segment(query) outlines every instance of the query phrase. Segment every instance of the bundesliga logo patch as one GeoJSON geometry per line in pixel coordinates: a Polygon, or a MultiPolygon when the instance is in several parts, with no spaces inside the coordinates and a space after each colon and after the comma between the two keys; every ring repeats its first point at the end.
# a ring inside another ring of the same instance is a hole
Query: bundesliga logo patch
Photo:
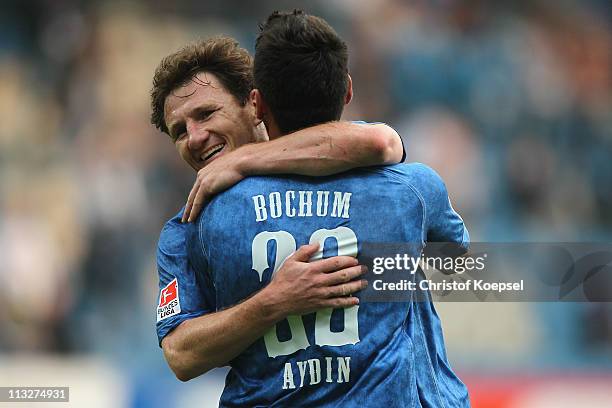
{"type": "Polygon", "coordinates": [[[179,297],[178,294],[178,283],[176,278],[161,290],[160,295],[159,304],[157,308],[157,322],[158,322],[181,312],[179,297]]]}

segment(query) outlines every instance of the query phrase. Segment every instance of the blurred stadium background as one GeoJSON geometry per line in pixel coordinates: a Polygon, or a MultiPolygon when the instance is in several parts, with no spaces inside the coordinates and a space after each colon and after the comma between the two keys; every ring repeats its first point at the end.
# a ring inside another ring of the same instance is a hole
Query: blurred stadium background
{"type": "MultiPolygon", "coordinates": [[[[231,35],[252,51],[258,23],[272,10],[300,7],[326,18],[349,43],[355,97],[344,118],[388,122],[403,135],[410,161],[424,161],[441,173],[475,241],[611,241],[612,231],[612,3],[608,0],[569,1],[385,0],[321,0],[302,4],[286,1],[154,1],[2,0],[0,12],[0,385],[70,385],[72,406],[105,407],[215,407],[225,371],[219,370],[187,384],[177,382],[166,366],[156,342],[154,309],[158,294],[154,252],[160,228],[183,204],[195,175],[180,161],[170,141],[149,125],[149,92],[154,68],[161,58],[189,41],[219,33],[231,35]]],[[[474,408],[612,407],[612,305],[608,303],[440,303],[451,361],[470,387],[474,408]]]]}

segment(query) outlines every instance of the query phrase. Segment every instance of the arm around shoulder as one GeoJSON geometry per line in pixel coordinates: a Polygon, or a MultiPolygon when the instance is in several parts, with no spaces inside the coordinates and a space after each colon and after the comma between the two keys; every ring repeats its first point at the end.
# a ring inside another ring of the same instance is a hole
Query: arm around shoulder
{"type": "Polygon", "coordinates": [[[326,123],[304,129],[269,142],[244,146],[240,150],[243,156],[236,161],[239,173],[243,176],[274,174],[297,174],[311,176],[326,176],[360,167],[399,163],[403,155],[403,146],[399,134],[390,126],[380,123],[375,124],[347,122],[343,121],[326,123]]]}

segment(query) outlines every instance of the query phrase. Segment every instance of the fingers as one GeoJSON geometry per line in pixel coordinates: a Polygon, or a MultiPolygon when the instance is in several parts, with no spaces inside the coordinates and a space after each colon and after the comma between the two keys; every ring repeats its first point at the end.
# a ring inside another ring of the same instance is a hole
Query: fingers
{"type": "Polygon", "coordinates": [[[363,265],[359,265],[347,268],[325,275],[323,279],[323,283],[328,286],[332,286],[349,282],[362,275],[367,272],[367,267],[363,265]]]}
{"type": "Polygon", "coordinates": [[[198,177],[195,182],[190,192],[181,221],[183,222],[191,222],[195,220],[200,212],[206,200],[205,194],[206,194],[205,188],[203,188],[198,177]]]}
{"type": "Polygon", "coordinates": [[[297,251],[290,256],[287,260],[302,262],[306,262],[316,253],[319,248],[319,243],[311,244],[301,246],[297,251]]]}
{"type": "Polygon", "coordinates": [[[367,286],[367,280],[357,280],[346,283],[340,284],[329,288],[329,298],[344,297],[348,295],[352,295],[354,293],[366,288],[367,286]]]}
{"type": "Polygon", "coordinates": [[[199,181],[196,177],[196,180],[189,194],[187,202],[181,221],[183,223],[188,221],[191,213],[194,200],[196,194],[199,188],[199,181]]]}
{"type": "Polygon", "coordinates": [[[338,297],[331,299],[326,300],[321,307],[340,308],[346,308],[355,306],[359,304],[359,298],[352,296],[348,297],[338,297]]]}
{"type": "Polygon", "coordinates": [[[348,256],[336,256],[334,257],[325,259],[313,262],[312,265],[316,267],[318,271],[323,272],[334,272],[336,271],[358,265],[358,261],[356,258],[348,256]]]}
{"type": "Polygon", "coordinates": [[[188,217],[188,222],[191,222],[196,219],[202,208],[205,201],[205,188],[199,188],[195,194],[193,201],[193,205],[190,213],[188,217]]]}

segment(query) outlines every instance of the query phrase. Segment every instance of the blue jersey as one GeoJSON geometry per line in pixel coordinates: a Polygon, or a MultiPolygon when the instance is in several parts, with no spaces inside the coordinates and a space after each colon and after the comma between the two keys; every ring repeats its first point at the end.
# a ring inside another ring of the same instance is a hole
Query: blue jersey
{"type": "Polygon", "coordinates": [[[205,292],[209,287],[202,279],[202,274],[195,273],[189,262],[186,241],[188,224],[181,223],[184,207],[180,212],[167,222],[161,232],[157,250],[157,264],[160,294],[157,309],[157,334],[160,345],[163,338],[183,321],[215,311],[214,292],[205,292]]]}
{"type": "MultiPolygon", "coordinates": [[[[247,179],[211,201],[195,225],[184,226],[178,216],[167,224],[162,233],[158,255],[161,294],[158,309],[158,333],[160,340],[183,320],[234,305],[265,286],[284,259],[302,245],[311,242],[320,242],[323,249],[319,256],[348,255],[357,256],[363,243],[386,243],[409,242],[423,245],[427,241],[457,242],[467,247],[469,238],[461,219],[451,207],[444,184],[437,174],[424,165],[413,164],[358,170],[328,178],[288,177],[259,177],[247,179]],[[185,228],[188,232],[189,261],[185,256],[185,228]]],[[[311,406],[462,407],[469,406],[466,388],[451,370],[445,352],[440,323],[432,304],[427,302],[364,303],[348,309],[326,309],[302,316],[290,316],[279,323],[232,361],[220,406],[235,407],[273,406],[286,407],[311,406]]]]}

